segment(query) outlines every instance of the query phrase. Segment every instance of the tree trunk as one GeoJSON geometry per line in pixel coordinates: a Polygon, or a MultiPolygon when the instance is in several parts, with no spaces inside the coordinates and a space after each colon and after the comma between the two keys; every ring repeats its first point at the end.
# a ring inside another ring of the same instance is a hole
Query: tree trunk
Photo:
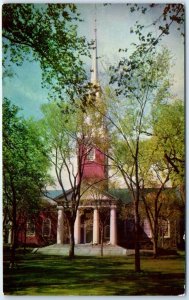
{"type": "Polygon", "coordinates": [[[69,254],[69,258],[72,259],[75,257],[74,249],[75,249],[74,233],[74,222],[72,220],[69,222],[70,236],[70,245],[69,254]]]}
{"type": "Polygon", "coordinates": [[[101,257],[103,257],[103,244],[104,230],[104,226],[102,226],[101,233],[101,257]]]}
{"type": "Polygon", "coordinates": [[[16,267],[16,240],[17,234],[16,236],[17,226],[16,214],[17,215],[16,199],[14,187],[13,183],[11,186],[12,188],[13,193],[12,210],[12,239],[11,243],[10,260],[10,266],[8,266],[12,269],[16,267]]]}
{"type": "Polygon", "coordinates": [[[27,226],[27,222],[25,222],[24,225],[24,252],[26,252],[26,236],[27,226]]]}
{"type": "Polygon", "coordinates": [[[154,258],[157,258],[158,254],[158,233],[159,235],[158,228],[158,198],[156,198],[155,201],[155,207],[154,222],[154,230],[153,245],[153,250],[154,258]]]}
{"type": "Polygon", "coordinates": [[[14,234],[13,232],[13,236],[10,252],[10,263],[9,268],[12,269],[16,267],[16,261],[15,263],[16,258],[16,254],[15,256],[16,250],[16,245],[14,239],[14,234]]]}
{"type": "Polygon", "coordinates": [[[139,224],[140,223],[139,220],[140,220],[138,210],[138,201],[135,201],[135,270],[136,272],[140,272],[141,271],[140,262],[140,250],[139,233],[139,227],[140,229],[139,224]]]}
{"type": "Polygon", "coordinates": [[[153,239],[153,252],[154,258],[157,258],[158,256],[158,240],[157,235],[156,233],[153,239]]]}
{"type": "Polygon", "coordinates": [[[140,220],[139,209],[140,193],[139,178],[138,169],[139,171],[138,164],[139,145],[139,139],[138,139],[136,148],[135,165],[135,169],[136,185],[136,189],[134,199],[134,207],[135,225],[135,272],[141,272],[140,261],[140,244],[139,240],[140,220]]]}
{"type": "MultiPolygon", "coordinates": [[[[16,211],[14,211],[13,214],[12,231],[12,239],[11,243],[10,256],[10,263],[9,267],[12,269],[16,267],[16,211]]],[[[15,210],[15,208],[12,209],[15,210]]],[[[14,205],[13,206],[14,208],[14,205]]]]}

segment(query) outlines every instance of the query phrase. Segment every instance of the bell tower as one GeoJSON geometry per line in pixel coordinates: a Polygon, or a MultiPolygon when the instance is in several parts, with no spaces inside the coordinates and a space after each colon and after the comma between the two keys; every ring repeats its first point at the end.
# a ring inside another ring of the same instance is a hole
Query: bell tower
{"type": "Polygon", "coordinates": [[[91,94],[89,95],[91,104],[86,110],[86,121],[91,130],[90,136],[91,140],[91,144],[89,146],[87,150],[86,148],[87,153],[85,159],[82,179],[88,183],[96,181],[106,181],[108,176],[107,167],[107,156],[105,155],[106,149],[105,151],[107,140],[107,132],[105,124],[104,106],[103,104],[102,93],[100,87],[98,75],[98,60],[97,37],[97,28],[96,11],[95,9],[94,32],[94,41],[92,57],[91,80],[91,94]]]}

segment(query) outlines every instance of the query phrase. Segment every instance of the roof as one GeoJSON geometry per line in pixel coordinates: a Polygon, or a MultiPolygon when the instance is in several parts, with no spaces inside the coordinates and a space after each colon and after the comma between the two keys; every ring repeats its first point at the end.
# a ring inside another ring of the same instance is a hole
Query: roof
{"type": "MultiPolygon", "coordinates": [[[[109,193],[115,197],[120,200],[125,204],[129,204],[132,200],[131,196],[131,192],[127,189],[111,189],[113,190],[109,190],[109,193]]],[[[180,196],[177,188],[170,187],[166,187],[162,192],[162,193],[170,195],[176,195],[179,199],[180,197],[180,196]]],[[[158,188],[145,188],[144,190],[144,194],[146,194],[156,192],[160,189],[158,188]]]]}
{"type": "MultiPolygon", "coordinates": [[[[121,200],[124,204],[128,204],[132,201],[131,192],[127,189],[112,189],[103,192],[105,193],[103,193],[107,198],[108,196],[113,198],[116,200],[121,200]]],[[[53,202],[54,202],[62,198],[64,198],[64,194],[63,194],[62,190],[48,190],[45,195],[50,201],[51,198],[53,202]]],[[[173,195],[174,194],[178,196],[176,197],[179,197],[178,192],[178,190],[174,188],[165,188],[163,191],[163,193],[168,193],[173,195]]],[[[155,192],[159,189],[157,188],[147,188],[144,190],[145,194],[155,192]]],[[[70,189],[66,191],[67,196],[68,195],[71,194],[72,190],[73,189],[70,189]]]]}
{"type": "Polygon", "coordinates": [[[109,191],[109,195],[110,194],[114,197],[120,200],[124,203],[127,204],[131,202],[131,198],[130,191],[127,189],[110,189],[109,191]]]}
{"type": "Polygon", "coordinates": [[[45,205],[46,205],[50,206],[48,205],[53,206],[57,206],[56,200],[55,202],[54,200],[47,197],[43,197],[41,200],[41,203],[45,205]]]}
{"type": "Polygon", "coordinates": [[[46,192],[45,190],[44,196],[51,199],[54,199],[62,195],[63,194],[62,190],[47,190],[46,192]]]}

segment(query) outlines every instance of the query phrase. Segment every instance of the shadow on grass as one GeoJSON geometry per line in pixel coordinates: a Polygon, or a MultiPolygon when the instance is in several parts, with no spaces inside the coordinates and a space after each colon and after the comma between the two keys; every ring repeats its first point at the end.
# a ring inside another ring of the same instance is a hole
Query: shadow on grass
{"type": "Polygon", "coordinates": [[[19,254],[17,263],[18,268],[14,270],[9,270],[7,261],[4,262],[4,294],[21,295],[96,295],[102,296],[109,295],[178,295],[184,293],[184,284],[185,280],[184,269],[184,257],[179,257],[163,260],[159,259],[157,260],[147,257],[142,257],[142,269],[145,271],[138,274],[134,272],[134,257],[106,257],[102,258],[94,257],[77,257],[73,260],[69,260],[67,257],[53,256],[48,256],[37,254],[28,254],[24,255],[19,254]]]}

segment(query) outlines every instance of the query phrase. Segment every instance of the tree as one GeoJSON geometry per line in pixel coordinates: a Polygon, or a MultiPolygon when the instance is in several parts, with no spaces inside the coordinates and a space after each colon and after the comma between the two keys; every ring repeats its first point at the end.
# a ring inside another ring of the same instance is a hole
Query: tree
{"type": "Polygon", "coordinates": [[[177,26],[177,30],[182,34],[180,35],[184,37],[184,32],[185,12],[184,5],[180,3],[164,4],[156,4],[151,4],[127,4],[130,8],[130,12],[135,13],[139,12],[145,15],[153,13],[153,9],[159,9],[160,15],[155,19],[154,19],[153,23],[147,26],[140,24],[137,20],[134,28],[131,28],[131,33],[137,34],[142,43],[146,46],[147,51],[153,47],[160,43],[163,38],[171,33],[172,27],[177,26]],[[145,33],[145,29],[150,27],[155,29],[155,35],[150,32],[145,33]]]}
{"type": "Polygon", "coordinates": [[[119,63],[117,67],[111,67],[112,74],[110,83],[113,87],[115,92],[108,91],[107,96],[109,103],[109,111],[106,117],[109,122],[111,130],[111,150],[108,155],[122,175],[129,190],[134,203],[135,231],[135,271],[140,272],[139,232],[140,222],[139,204],[142,185],[141,187],[142,180],[140,170],[140,157],[142,156],[141,141],[148,137],[151,133],[152,125],[151,111],[152,105],[159,91],[163,89],[165,93],[169,87],[169,80],[168,75],[170,55],[166,49],[163,49],[161,53],[157,53],[154,48],[147,52],[144,51],[144,45],[142,44],[127,58],[123,58],[119,63]]]}
{"type": "Polygon", "coordinates": [[[145,209],[146,215],[151,229],[153,246],[154,258],[156,258],[158,254],[159,225],[160,217],[163,213],[165,207],[164,203],[168,202],[168,198],[164,197],[166,187],[170,179],[170,175],[172,171],[172,166],[164,158],[162,150],[159,148],[159,144],[157,138],[153,136],[149,139],[141,142],[140,146],[142,155],[139,161],[140,168],[141,186],[141,191],[140,196],[145,209]],[[149,188],[151,189],[151,192],[148,192],[149,188]]]}
{"type": "MultiPolygon", "coordinates": [[[[118,68],[112,68],[113,72],[119,72],[119,76],[116,74],[112,76],[112,83],[117,83],[116,93],[119,98],[117,101],[117,107],[122,107],[122,111],[115,110],[115,104],[109,119],[112,127],[114,127],[115,141],[115,145],[112,152],[114,164],[118,167],[127,185],[133,196],[135,217],[135,226],[140,223],[139,203],[139,199],[143,200],[146,211],[151,227],[153,234],[154,252],[157,256],[158,228],[158,222],[162,207],[162,193],[170,179],[178,182],[178,176],[180,176],[180,182],[183,182],[184,166],[184,110],[182,101],[175,101],[169,91],[170,83],[168,74],[170,57],[167,50],[163,50],[162,54],[157,54],[155,59],[149,59],[149,54],[152,49],[153,54],[156,48],[152,48],[149,52],[143,52],[143,44],[136,47],[138,52],[143,58],[143,65],[144,69],[142,70],[140,63],[135,61],[123,60],[119,62],[118,68]],[[145,193],[145,187],[151,187],[157,189],[154,193],[154,204],[150,206],[145,193]],[[125,103],[121,100],[120,95],[126,95],[125,103]],[[146,63],[150,63],[148,72],[146,63]]],[[[138,239],[137,232],[136,239],[138,239]]]]}
{"type": "MultiPolygon", "coordinates": [[[[136,88],[136,81],[141,82],[141,73],[135,78],[132,73],[133,69],[138,68],[139,64],[133,67],[131,63],[127,61],[130,67],[124,65],[123,61],[121,61],[116,71],[120,71],[120,75],[116,92],[118,96],[125,93],[127,97],[124,104],[120,99],[117,99],[117,111],[116,108],[116,97],[114,96],[114,106],[112,110],[113,114],[108,118],[112,128],[114,128],[115,142],[113,139],[114,150],[110,153],[110,157],[118,168],[123,176],[128,187],[133,193],[136,192],[136,175],[133,160],[137,160],[139,197],[144,203],[147,216],[150,221],[151,228],[153,235],[154,253],[157,257],[158,227],[158,221],[162,211],[162,191],[163,193],[170,178],[173,186],[180,181],[183,185],[184,165],[184,111],[183,102],[175,100],[170,94],[169,90],[170,84],[168,76],[165,75],[163,68],[158,77],[154,87],[149,80],[146,80],[147,94],[147,103],[143,102],[141,85],[136,88]],[[153,204],[149,205],[149,200],[144,190],[150,187],[155,189],[153,195],[153,204]],[[131,72],[133,83],[130,78],[126,71],[131,72]],[[138,156],[133,154],[138,147],[138,156]],[[141,124],[137,121],[141,116],[141,124]],[[119,112],[120,105],[123,109],[119,112]],[[137,124],[139,126],[137,133],[137,124]],[[137,105],[137,101],[141,107],[137,105]],[[129,97],[132,102],[129,102],[129,97]]],[[[163,65],[168,73],[169,61],[169,54],[165,51],[162,57],[163,65]]],[[[151,72],[157,74],[152,64],[151,72]]],[[[113,74],[113,80],[117,77],[113,74]]],[[[146,74],[144,70],[142,74],[146,74]]]]}
{"type": "Polygon", "coordinates": [[[4,58],[3,63],[6,68],[13,62],[20,66],[25,58],[30,61],[39,61],[42,72],[42,85],[48,87],[50,96],[54,98],[55,94],[62,100],[66,98],[66,93],[73,100],[76,93],[81,93],[81,87],[86,77],[85,72],[83,67],[82,56],[88,55],[88,45],[84,38],[77,35],[77,22],[81,20],[74,4],[20,4],[4,4],[2,14],[2,26],[3,44],[4,58]]]}
{"type": "MultiPolygon", "coordinates": [[[[150,144],[143,152],[143,159],[146,163],[150,160],[151,165],[147,166],[155,173],[151,177],[157,179],[153,184],[150,179],[147,180],[150,180],[148,185],[156,188],[156,192],[153,192],[153,202],[148,199],[145,195],[142,195],[144,204],[153,235],[154,251],[154,255],[157,256],[158,250],[159,218],[163,211],[165,206],[165,201],[164,197],[166,184],[169,180],[170,185],[175,188],[174,193],[175,198],[181,198],[182,206],[180,202],[180,213],[182,213],[184,218],[184,205],[185,201],[184,182],[184,164],[185,160],[184,153],[184,106],[181,100],[166,101],[161,91],[157,97],[152,110],[152,123],[153,133],[151,139],[145,142],[150,144]],[[180,191],[180,197],[178,195],[178,188],[180,191]]],[[[168,195],[166,195],[167,201],[171,204],[171,200],[169,201],[168,195]]]]}
{"type": "MultiPolygon", "coordinates": [[[[71,105],[60,102],[52,102],[41,107],[44,114],[44,119],[40,121],[42,130],[42,134],[48,143],[49,149],[49,153],[48,158],[55,170],[56,176],[64,197],[62,204],[69,224],[70,238],[70,246],[69,257],[74,258],[74,247],[75,243],[74,238],[74,225],[78,208],[82,197],[91,187],[104,179],[94,178],[92,182],[85,183],[83,179],[84,168],[87,164],[87,157],[91,150],[94,146],[93,142],[95,137],[94,132],[94,128],[90,122],[86,118],[86,113],[81,111],[81,101],[77,100],[74,110],[71,105]],[[69,179],[70,191],[66,191],[65,176],[69,179]]],[[[98,123],[98,116],[96,119],[96,126],[98,123]]]]}
{"type": "Polygon", "coordinates": [[[185,131],[184,127],[185,122],[184,117],[184,105],[183,101],[176,99],[169,103],[165,103],[160,97],[157,102],[154,106],[153,113],[153,134],[158,146],[158,148],[161,153],[161,160],[165,162],[169,166],[170,172],[170,178],[172,186],[179,191],[179,198],[181,198],[180,205],[182,235],[182,237],[184,233],[185,205],[185,131]]]}
{"type": "Polygon", "coordinates": [[[160,249],[164,247],[164,237],[165,233],[171,236],[172,246],[176,246],[177,239],[176,236],[180,237],[179,236],[179,232],[176,232],[181,229],[179,224],[182,217],[182,206],[180,196],[177,189],[168,187],[164,187],[163,189],[158,188],[154,188],[147,190],[144,196],[142,196],[141,207],[142,214],[145,215],[151,230],[151,237],[153,244],[153,248],[154,258],[157,258],[160,253],[160,249]]]}
{"type": "Polygon", "coordinates": [[[178,186],[182,192],[183,199],[184,197],[184,191],[185,159],[185,126],[184,104],[182,100],[175,99],[171,102],[165,103],[160,97],[157,102],[154,106],[153,113],[153,133],[155,137],[156,135],[158,145],[162,150],[165,160],[172,166],[173,170],[171,177],[173,185],[178,186]]]}
{"type": "Polygon", "coordinates": [[[42,189],[49,180],[47,173],[49,165],[44,155],[47,149],[46,149],[45,145],[38,134],[35,124],[31,121],[27,121],[18,116],[19,108],[16,106],[11,104],[9,100],[5,99],[3,103],[3,210],[5,223],[11,223],[12,225],[11,229],[12,233],[11,250],[11,267],[14,267],[15,263],[15,252],[17,244],[17,236],[19,228],[19,218],[23,211],[28,214],[39,205],[39,199],[41,196],[42,189]]]}

